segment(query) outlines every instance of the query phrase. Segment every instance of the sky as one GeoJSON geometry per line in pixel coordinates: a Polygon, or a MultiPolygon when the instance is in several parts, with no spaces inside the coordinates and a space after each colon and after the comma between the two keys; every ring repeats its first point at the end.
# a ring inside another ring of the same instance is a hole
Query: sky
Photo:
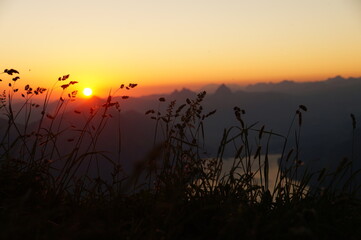
{"type": "Polygon", "coordinates": [[[241,85],[259,82],[275,82],[284,80],[307,81],[321,80],[338,75],[346,77],[361,77],[361,0],[231,0],[60,0],[0,0],[0,68],[13,68],[20,71],[21,80],[47,87],[52,86],[59,76],[70,74],[70,80],[79,82],[78,88],[91,87],[95,94],[101,95],[117,88],[123,83],[136,83],[139,85],[133,94],[145,94],[169,91],[183,87],[196,88],[211,83],[236,83],[241,85]]]}

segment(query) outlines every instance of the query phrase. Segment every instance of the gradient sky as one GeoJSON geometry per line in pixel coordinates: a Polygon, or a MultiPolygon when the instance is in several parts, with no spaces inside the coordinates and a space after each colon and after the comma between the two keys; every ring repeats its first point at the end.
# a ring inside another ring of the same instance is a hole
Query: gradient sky
{"type": "Polygon", "coordinates": [[[138,92],[156,91],[160,92],[185,86],[195,87],[211,83],[237,83],[242,84],[260,81],[280,81],[286,79],[299,81],[320,80],[337,75],[361,77],[361,0],[223,0],[103,0],[99,1],[91,0],[0,0],[0,67],[19,69],[23,81],[33,82],[44,86],[53,84],[60,75],[71,74],[71,80],[80,81],[80,87],[91,86],[97,94],[101,94],[124,83],[134,82],[140,85],[138,92]]]}

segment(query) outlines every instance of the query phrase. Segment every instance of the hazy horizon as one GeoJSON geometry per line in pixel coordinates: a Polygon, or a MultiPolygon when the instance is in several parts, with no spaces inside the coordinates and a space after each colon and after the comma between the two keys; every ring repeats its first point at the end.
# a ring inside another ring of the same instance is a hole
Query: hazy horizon
{"type": "Polygon", "coordinates": [[[59,76],[70,74],[71,80],[79,82],[78,88],[91,87],[96,95],[106,95],[110,89],[115,89],[122,83],[136,83],[144,89],[143,93],[138,88],[139,95],[146,95],[151,92],[168,92],[179,87],[197,88],[210,83],[237,83],[241,85],[265,81],[277,82],[287,79],[298,81],[311,81],[320,80],[339,75],[346,77],[361,76],[361,17],[359,13],[361,9],[361,2],[356,0],[288,1],[284,0],[270,1],[239,1],[233,0],[222,2],[210,0],[184,1],[145,0],[137,2],[127,0],[117,1],[110,0],[102,1],[67,0],[59,2],[40,0],[2,0],[0,4],[0,29],[3,34],[0,50],[2,55],[0,67],[17,69],[21,74],[22,82],[49,88],[59,76]]]}
{"type": "MultiPolygon", "coordinates": [[[[321,79],[312,79],[308,81],[304,81],[295,79],[282,79],[274,81],[265,79],[255,82],[235,82],[229,81],[211,82],[187,84],[168,84],[148,86],[144,86],[141,84],[137,83],[137,87],[127,91],[119,89],[121,84],[128,85],[130,82],[119,83],[118,86],[110,87],[108,89],[104,88],[102,92],[97,89],[93,89],[93,96],[101,98],[106,98],[110,94],[114,96],[126,95],[132,97],[143,97],[153,95],[171,94],[175,91],[180,91],[184,89],[190,90],[194,92],[205,91],[212,93],[220,86],[224,84],[233,91],[242,90],[246,90],[250,86],[254,86],[260,84],[272,84],[276,85],[286,81],[297,83],[312,83],[323,82],[340,77],[346,80],[349,79],[361,79],[361,76],[348,76],[336,75],[321,79]]],[[[62,91],[61,85],[67,82],[58,82],[57,79],[53,79],[47,86],[33,84],[32,87],[45,87],[49,90],[55,86],[52,99],[57,100],[62,91]]],[[[81,93],[82,92],[81,83],[78,83],[73,86],[70,86],[67,92],[78,90],[77,98],[88,98],[81,93]]],[[[21,90],[25,85],[29,84],[29,81],[21,76],[23,75],[20,71],[20,80],[17,81],[17,87],[21,90]]],[[[2,76],[3,81],[9,80],[13,77],[2,76]]],[[[19,100],[23,99],[19,93],[18,96],[14,95],[15,96],[14,100],[19,99],[19,100]]],[[[69,77],[69,81],[78,81],[70,75],[69,77]]]]}

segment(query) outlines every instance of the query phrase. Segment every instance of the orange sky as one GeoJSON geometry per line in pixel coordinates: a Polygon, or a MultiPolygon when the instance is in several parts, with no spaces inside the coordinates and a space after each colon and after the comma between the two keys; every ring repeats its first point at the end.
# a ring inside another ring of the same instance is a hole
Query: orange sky
{"type": "Polygon", "coordinates": [[[0,68],[14,68],[20,71],[23,82],[50,87],[60,75],[70,74],[70,80],[79,81],[79,88],[92,87],[96,95],[103,95],[125,83],[139,83],[139,88],[133,94],[147,94],[151,92],[164,92],[183,87],[197,88],[208,83],[237,83],[242,85],[259,81],[278,81],[289,79],[298,81],[321,80],[337,75],[361,77],[361,0],[306,0],[300,1],[278,0],[229,0],[225,1],[213,0],[145,0],[141,1],[119,0],[64,0],[60,1],[36,0],[0,0],[0,26],[1,36],[0,53],[0,68]]]}

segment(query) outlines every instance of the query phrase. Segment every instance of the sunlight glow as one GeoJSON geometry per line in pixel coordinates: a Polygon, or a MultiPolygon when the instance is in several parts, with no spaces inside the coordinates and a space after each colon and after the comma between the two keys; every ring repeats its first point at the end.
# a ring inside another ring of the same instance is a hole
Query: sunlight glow
{"type": "Polygon", "coordinates": [[[93,92],[91,88],[84,88],[83,93],[84,95],[88,97],[91,96],[93,92]]]}

